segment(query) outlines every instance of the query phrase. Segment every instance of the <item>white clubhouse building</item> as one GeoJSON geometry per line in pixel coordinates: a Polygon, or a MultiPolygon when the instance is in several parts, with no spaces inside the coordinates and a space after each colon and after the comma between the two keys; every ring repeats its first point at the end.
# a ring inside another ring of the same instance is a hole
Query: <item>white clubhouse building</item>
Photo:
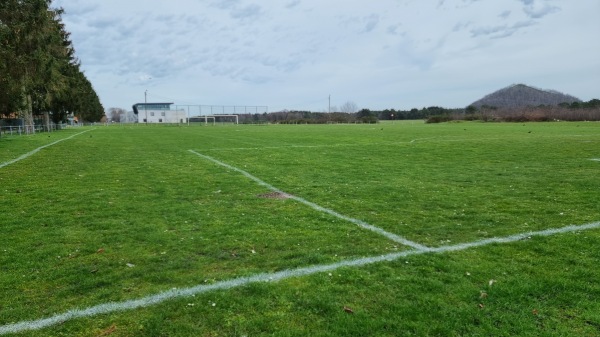
{"type": "Polygon", "coordinates": [[[175,103],[138,103],[133,105],[133,111],[137,118],[137,123],[154,123],[177,124],[183,124],[188,122],[188,117],[185,110],[171,110],[171,105],[175,103]]]}

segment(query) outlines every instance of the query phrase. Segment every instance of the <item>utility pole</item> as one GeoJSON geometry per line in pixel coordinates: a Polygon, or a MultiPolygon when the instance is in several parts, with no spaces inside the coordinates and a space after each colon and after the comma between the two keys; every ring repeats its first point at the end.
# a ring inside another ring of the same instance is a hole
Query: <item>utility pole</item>
{"type": "Polygon", "coordinates": [[[331,111],[331,95],[329,95],[329,99],[328,110],[329,114],[331,111]]]}
{"type": "Polygon", "coordinates": [[[146,89],[144,94],[145,96],[145,102],[144,100],[145,104],[144,106],[145,114],[145,121],[146,125],[148,123],[147,120],[147,92],[148,90],[146,89]]]}

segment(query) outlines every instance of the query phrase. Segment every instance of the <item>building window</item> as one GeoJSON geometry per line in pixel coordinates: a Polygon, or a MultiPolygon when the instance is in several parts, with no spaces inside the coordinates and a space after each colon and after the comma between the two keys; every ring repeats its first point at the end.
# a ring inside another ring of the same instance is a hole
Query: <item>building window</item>
{"type": "Polygon", "coordinates": [[[159,123],[162,123],[162,119],[159,119],[159,123]]]}
{"type": "Polygon", "coordinates": [[[150,116],[154,116],[154,112],[150,112],[150,116]]]}
{"type": "Polygon", "coordinates": [[[166,116],[166,114],[163,110],[163,112],[161,112],[161,116],[164,116],[162,117],[166,116]]]}

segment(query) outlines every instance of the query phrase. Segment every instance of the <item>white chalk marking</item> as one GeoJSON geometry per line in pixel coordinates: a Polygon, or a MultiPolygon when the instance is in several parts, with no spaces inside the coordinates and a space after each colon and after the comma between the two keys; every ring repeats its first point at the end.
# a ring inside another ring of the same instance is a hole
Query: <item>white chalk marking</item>
{"type": "Polygon", "coordinates": [[[367,229],[384,236],[389,239],[395,242],[421,250],[425,250],[429,248],[422,245],[411,241],[392,233],[386,231],[378,227],[369,224],[361,220],[352,218],[323,207],[299,197],[286,193],[271,185],[245,171],[215,159],[192,150],[188,150],[190,152],[219,165],[240,173],[248,178],[269,189],[274,192],[279,193],[308,206],[318,211],[323,212],[352,223],[362,228],[367,229]]]}
{"type": "Polygon", "coordinates": [[[600,158],[592,158],[589,160],[596,161],[600,162],[600,158]]]}
{"type": "Polygon", "coordinates": [[[594,223],[579,225],[572,225],[564,227],[547,229],[547,230],[527,232],[504,237],[496,237],[473,242],[435,248],[429,248],[433,252],[448,252],[468,249],[487,245],[495,243],[508,243],[527,239],[533,236],[548,236],[571,232],[581,231],[600,228],[600,222],[596,222],[594,223]]]}
{"type": "Polygon", "coordinates": [[[345,143],[321,145],[294,145],[294,144],[278,146],[248,147],[229,147],[211,148],[203,149],[203,151],[239,151],[275,149],[285,149],[296,148],[300,149],[305,148],[325,148],[348,147],[357,147],[374,146],[378,147],[385,146],[409,145],[418,142],[427,142],[431,141],[440,142],[460,142],[477,141],[500,140],[503,138],[480,138],[474,139],[450,137],[429,137],[423,138],[413,139],[409,141],[384,142],[374,143],[369,143],[368,145],[357,143],[345,143]]]}
{"type": "Polygon", "coordinates": [[[73,135],[46,145],[37,148],[25,154],[24,154],[17,158],[0,164],[0,168],[10,165],[19,161],[27,158],[41,150],[47,147],[49,147],[61,142],[82,134],[86,132],[91,131],[91,129],[73,135]]]}
{"type": "Polygon", "coordinates": [[[352,218],[338,213],[332,210],[325,208],[299,197],[292,195],[288,194],[289,198],[293,199],[306,205],[316,210],[332,215],[341,219],[352,223],[362,228],[370,230],[398,243],[415,248],[421,250],[426,250],[430,248],[412,241],[392,233],[386,231],[378,227],[369,224],[361,220],[352,218]]]}
{"type": "Polygon", "coordinates": [[[299,148],[326,148],[330,147],[351,146],[355,146],[352,144],[333,144],[329,145],[298,145],[276,146],[254,147],[248,147],[226,148],[213,148],[203,150],[205,151],[219,151],[230,150],[234,151],[241,150],[255,150],[272,149],[276,149],[299,148]]]}
{"type": "Polygon", "coordinates": [[[510,243],[536,236],[549,236],[564,233],[596,229],[600,228],[600,222],[581,225],[576,225],[533,232],[522,233],[505,237],[487,239],[473,242],[435,248],[411,250],[384,255],[343,261],[332,264],[311,266],[271,273],[264,273],[246,277],[242,277],[223,281],[208,285],[203,284],[187,288],[170,290],[138,299],[121,302],[110,302],[83,309],[75,309],[46,318],[9,324],[0,326],[0,335],[11,333],[18,333],[31,330],[38,330],[74,319],[81,318],[151,306],[173,299],[189,297],[194,295],[217,290],[226,290],[254,283],[265,282],[274,282],[296,277],[306,276],[324,272],[329,272],[344,267],[358,267],[380,262],[391,261],[404,257],[429,253],[441,253],[458,251],[487,245],[495,243],[510,243]]]}

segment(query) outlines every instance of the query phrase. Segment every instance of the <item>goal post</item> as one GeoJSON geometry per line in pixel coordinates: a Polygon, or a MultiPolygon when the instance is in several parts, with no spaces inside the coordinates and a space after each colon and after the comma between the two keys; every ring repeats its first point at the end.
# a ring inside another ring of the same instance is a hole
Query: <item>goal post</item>
{"type": "Polygon", "coordinates": [[[203,122],[206,126],[210,121],[214,125],[217,123],[228,123],[239,124],[240,116],[245,116],[243,120],[249,115],[268,113],[268,106],[237,106],[215,105],[186,105],[182,106],[177,106],[177,108],[181,108],[188,112],[188,124],[196,122],[203,122]]]}
{"type": "Polygon", "coordinates": [[[225,117],[231,117],[235,118],[235,124],[239,124],[239,115],[235,114],[214,114],[206,117],[212,117],[216,119],[216,118],[225,117]]]}

